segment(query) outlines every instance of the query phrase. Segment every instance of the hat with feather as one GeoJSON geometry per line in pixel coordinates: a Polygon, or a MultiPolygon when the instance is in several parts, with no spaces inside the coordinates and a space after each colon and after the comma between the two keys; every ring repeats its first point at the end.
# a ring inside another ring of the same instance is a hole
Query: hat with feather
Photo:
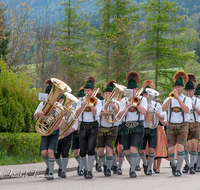
{"type": "Polygon", "coordinates": [[[140,79],[139,74],[135,71],[131,71],[127,74],[126,79],[128,83],[127,86],[128,89],[132,89],[137,88],[137,84],[139,83],[140,79]]]}
{"type": "Polygon", "coordinates": [[[149,88],[154,89],[155,87],[155,86],[152,80],[145,80],[142,86],[144,89],[142,93],[142,94],[147,93],[146,90],[146,88],[149,88]]]}
{"type": "Polygon", "coordinates": [[[84,97],[85,96],[84,92],[84,88],[83,87],[85,86],[82,86],[79,90],[77,96],[78,97],[84,97]]]}
{"type": "Polygon", "coordinates": [[[195,96],[200,95],[200,83],[199,83],[195,85],[195,90],[194,94],[195,96]]]}
{"type": "Polygon", "coordinates": [[[183,89],[188,90],[193,90],[195,86],[194,84],[197,82],[196,77],[194,74],[190,73],[188,75],[188,81],[185,85],[185,88],[183,89]]]}
{"type": "Polygon", "coordinates": [[[173,75],[174,85],[172,86],[184,86],[185,83],[188,82],[188,75],[183,71],[177,71],[179,72],[175,73],[174,77],[173,75]]]}
{"type": "Polygon", "coordinates": [[[101,93],[99,91],[96,96],[99,100],[104,100],[104,99],[101,93]]]}
{"type": "Polygon", "coordinates": [[[87,80],[84,86],[84,89],[92,89],[93,91],[96,81],[96,79],[92,76],[90,76],[85,79],[87,80]]]}
{"type": "Polygon", "coordinates": [[[117,82],[113,80],[111,80],[107,82],[105,90],[102,92],[112,92],[115,86],[115,85],[113,84],[117,82]]]}

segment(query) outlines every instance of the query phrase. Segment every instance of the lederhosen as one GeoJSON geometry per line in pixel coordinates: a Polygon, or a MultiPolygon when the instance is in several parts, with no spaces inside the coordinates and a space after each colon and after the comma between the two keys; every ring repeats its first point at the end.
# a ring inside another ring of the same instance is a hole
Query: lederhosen
{"type": "Polygon", "coordinates": [[[96,141],[98,133],[98,123],[99,122],[95,121],[95,116],[93,116],[94,120],[93,122],[83,122],[83,115],[86,110],[87,112],[91,111],[91,109],[90,107],[86,107],[83,113],[82,114],[82,120],[80,125],[79,138],[80,155],[81,157],[85,157],[87,152],[89,156],[95,155],[95,151],[96,141]]]}
{"type": "MultiPolygon", "coordinates": [[[[188,122],[188,136],[187,140],[189,140],[194,139],[199,140],[199,123],[196,121],[195,110],[192,109],[193,116],[194,118],[194,122],[188,122]]],[[[196,106],[197,99],[195,97],[195,100],[194,105],[196,106]]]]}
{"type": "MultiPolygon", "coordinates": [[[[142,141],[140,148],[141,150],[145,150],[146,148],[147,142],[148,140],[148,147],[152,148],[156,148],[157,140],[157,126],[155,129],[145,128],[144,129],[144,133],[142,141]]],[[[155,103],[154,107],[158,106],[157,105],[157,103],[155,103]]]]}
{"type": "MultiPolygon", "coordinates": [[[[115,143],[117,136],[118,131],[118,127],[113,124],[112,125],[111,127],[105,127],[101,125],[102,123],[102,118],[100,118],[100,129],[98,135],[98,148],[104,148],[106,146],[113,148],[115,147],[115,143]]],[[[102,102],[102,109],[103,107],[103,100],[102,102]]]]}
{"type": "MultiPolygon", "coordinates": [[[[143,122],[145,121],[140,121],[140,113],[137,108],[133,107],[132,107],[127,111],[133,112],[137,112],[138,118],[138,120],[136,121],[126,121],[127,117],[127,114],[125,117],[125,122],[122,123],[123,127],[122,128],[122,139],[124,150],[129,150],[130,148],[130,146],[138,147],[139,148],[141,144],[143,136],[144,129],[144,125],[143,122]]],[[[141,100],[142,102],[142,98],[143,98],[142,96],[141,100]]]]}
{"type": "MultiPolygon", "coordinates": [[[[185,121],[184,114],[183,110],[179,107],[173,107],[172,109],[172,102],[170,102],[169,113],[169,121],[167,125],[167,139],[168,147],[177,145],[175,143],[183,145],[185,147],[187,143],[188,129],[188,122],[183,122],[185,121]],[[181,112],[183,120],[182,119],[182,123],[173,123],[169,122],[171,121],[172,110],[174,112],[181,112]]],[[[185,103],[186,96],[185,98],[184,96],[183,103],[185,103]]]]}

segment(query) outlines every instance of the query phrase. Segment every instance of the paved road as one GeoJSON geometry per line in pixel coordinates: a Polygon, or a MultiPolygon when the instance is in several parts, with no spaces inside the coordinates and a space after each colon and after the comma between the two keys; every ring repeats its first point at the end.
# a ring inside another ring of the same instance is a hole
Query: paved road
{"type": "Polygon", "coordinates": [[[67,179],[62,179],[57,176],[57,172],[55,175],[55,179],[51,181],[47,181],[42,175],[37,178],[32,177],[26,178],[10,179],[0,180],[0,190],[24,190],[22,189],[31,190],[60,190],[64,189],[77,190],[102,190],[100,189],[107,190],[119,190],[117,189],[126,190],[132,189],[143,190],[167,190],[171,189],[184,190],[200,190],[200,173],[196,173],[195,175],[183,174],[182,177],[176,177],[172,176],[171,172],[171,168],[169,166],[169,162],[163,159],[161,167],[161,174],[153,174],[152,176],[148,176],[144,175],[143,171],[137,172],[138,178],[130,178],[128,174],[129,166],[126,160],[124,163],[122,171],[124,172],[122,176],[117,175],[113,175],[110,177],[105,178],[103,173],[99,173],[93,170],[93,174],[94,178],[91,180],[86,180],[82,177],[77,176],[76,171],[67,172],[67,179]]]}

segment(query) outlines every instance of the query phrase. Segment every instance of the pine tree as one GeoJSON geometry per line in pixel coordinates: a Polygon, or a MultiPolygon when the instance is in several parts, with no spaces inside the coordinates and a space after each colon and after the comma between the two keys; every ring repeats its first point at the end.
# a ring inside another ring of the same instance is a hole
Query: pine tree
{"type": "Polygon", "coordinates": [[[151,60],[153,67],[155,71],[155,82],[156,90],[159,85],[164,90],[170,90],[172,83],[172,76],[176,71],[172,70],[168,70],[170,66],[180,66],[189,60],[195,58],[194,54],[190,52],[182,52],[180,48],[188,43],[191,43],[191,40],[185,41],[178,39],[179,35],[187,29],[185,28],[177,28],[177,24],[183,19],[177,15],[181,7],[177,7],[177,2],[169,2],[165,0],[147,0],[147,3],[141,6],[143,10],[147,15],[146,17],[147,25],[147,29],[143,32],[145,32],[147,37],[144,42],[139,48],[142,53],[142,56],[147,57],[151,60]]]}
{"type": "Polygon", "coordinates": [[[199,40],[197,38],[197,41],[195,53],[198,57],[197,62],[200,63],[200,49],[199,40]]]}

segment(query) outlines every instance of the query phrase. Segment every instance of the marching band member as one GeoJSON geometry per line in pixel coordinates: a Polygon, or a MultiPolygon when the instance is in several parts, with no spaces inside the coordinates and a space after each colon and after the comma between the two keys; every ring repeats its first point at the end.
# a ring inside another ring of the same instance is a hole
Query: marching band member
{"type": "Polygon", "coordinates": [[[188,133],[189,110],[193,109],[192,108],[192,104],[190,98],[189,98],[182,94],[182,91],[184,87],[184,83],[188,82],[188,77],[186,73],[182,71],[179,71],[174,75],[173,80],[175,81],[174,85],[174,89],[171,94],[170,92],[170,97],[166,98],[163,104],[162,109],[163,111],[167,111],[167,117],[168,122],[167,129],[168,153],[168,156],[171,162],[172,172],[173,176],[181,176],[181,172],[180,172],[183,161],[185,155],[184,146],[186,146],[187,139],[188,133]],[[177,149],[178,151],[177,160],[178,162],[176,167],[176,165],[174,152],[176,143],[177,143],[177,149]]]}
{"type": "MultiPolygon", "coordinates": [[[[139,156],[138,151],[138,147],[139,149],[142,140],[144,128],[144,115],[146,114],[147,106],[147,100],[141,96],[137,97],[139,98],[140,104],[135,104],[133,108],[129,101],[131,98],[129,97],[127,103],[127,98],[123,98],[120,104],[120,110],[122,107],[122,111],[120,111],[119,116],[120,119],[123,119],[123,134],[122,132],[123,138],[123,145],[126,158],[128,161],[131,167],[129,173],[130,177],[133,178],[137,177],[135,170],[136,164],[139,156]]],[[[132,90],[133,92],[133,96],[135,96],[137,91],[137,83],[138,85],[140,79],[139,75],[136,71],[132,71],[127,74],[126,79],[128,83],[127,88],[132,90]]]]}
{"type": "Polygon", "coordinates": [[[115,114],[110,116],[110,112],[108,109],[110,109],[110,108],[114,110],[113,112],[117,113],[118,110],[115,102],[110,102],[107,109],[104,109],[106,103],[112,92],[114,88],[114,84],[112,83],[116,83],[115,81],[111,80],[106,85],[106,89],[105,87],[104,94],[105,100],[102,100],[102,110],[100,116],[100,130],[98,136],[98,151],[99,159],[103,162],[104,166],[104,174],[106,177],[111,176],[111,167],[113,159],[113,155],[112,151],[114,147],[117,135],[118,129],[118,127],[114,124],[116,123],[111,124],[106,121],[104,117],[104,116],[108,116],[109,120],[113,121],[115,114]],[[105,162],[104,148],[106,148],[106,160],[105,162]]]}
{"type": "Polygon", "coordinates": [[[189,81],[187,82],[185,86],[185,90],[186,96],[188,96],[191,100],[192,104],[192,108],[189,113],[188,128],[188,136],[187,141],[188,139],[185,155],[186,164],[183,170],[183,173],[188,173],[189,168],[190,170],[190,174],[195,174],[194,164],[197,158],[198,153],[197,149],[199,137],[199,128],[200,116],[199,118],[200,112],[200,100],[195,97],[194,96],[194,84],[192,83],[196,83],[196,76],[193,74],[188,74],[189,81]],[[189,155],[190,153],[190,164],[189,161],[189,155]],[[186,155],[186,151],[188,152],[189,149],[189,153],[187,153],[186,155]]]}
{"type": "MultiPolygon", "coordinates": [[[[84,178],[87,179],[91,179],[93,178],[92,171],[94,163],[95,157],[95,151],[96,141],[98,133],[98,121],[102,106],[100,100],[96,98],[97,104],[93,107],[88,107],[86,101],[82,102],[81,102],[80,98],[77,104],[76,116],[79,117],[79,121],[81,122],[80,126],[79,137],[80,155],[85,169],[84,174],[84,178]],[[86,157],[86,152],[88,153],[88,157],[86,157]]],[[[84,86],[84,92],[86,96],[86,98],[92,96],[92,95],[94,91],[94,86],[96,81],[94,77],[87,77],[87,81],[84,86]]]]}
{"type": "Polygon", "coordinates": [[[158,125],[156,117],[160,120],[158,121],[163,121],[164,119],[164,113],[162,112],[162,108],[160,104],[150,99],[150,101],[148,95],[146,88],[149,88],[154,89],[155,87],[154,82],[150,80],[146,80],[142,85],[144,89],[142,93],[143,97],[147,98],[148,106],[149,113],[146,113],[149,115],[145,115],[144,129],[144,133],[142,142],[140,148],[139,154],[143,162],[144,173],[147,175],[152,175],[152,166],[154,161],[155,155],[155,151],[157,140],[157,125],[158,125]],[[146,159],[146,155],[144,151],[146,149],[147,143],[148,141],[148,153],[149,151],[148,159],[148,163],[146,159]],[[152,107],[155,107],[157,112],[153,111],[152,107]],[[154,126],[153,129],[152,127],[146,125],[150,125],[154,126]]]}
{"type": "MultiPolygon", "coordinates": [[[[54,168],[55,157],[54,156],[54,151],[56,148],[58,140],[59,134],[59,129],[61,125],[63,122],[63,120],[61,120],[61,121],[57,126],[53,126],[54,131],[51,135],[47,136],[41,136],[41,139],[40,148],[42,156],[47,167],[46,171],[45,176],[47,179],[48,180],[53,180],[54,178],[53,174],[54,168]]],[[[37,117],[44,118],[44,112],[40,110],[42,110],[44,103],[45,102],[41,102],[38,106],[34,114],[34,119],[35,119],[39,118],[37,117]]],[[[52,87],[52,83],[50,79],[46,81],[45,84],[48,84],[47,89],[46,87],[45,93],[50,94],[52,87]]],[[[61,107],[62,107],[62,104],[58,102],[55,104],[61,107]]]]}

